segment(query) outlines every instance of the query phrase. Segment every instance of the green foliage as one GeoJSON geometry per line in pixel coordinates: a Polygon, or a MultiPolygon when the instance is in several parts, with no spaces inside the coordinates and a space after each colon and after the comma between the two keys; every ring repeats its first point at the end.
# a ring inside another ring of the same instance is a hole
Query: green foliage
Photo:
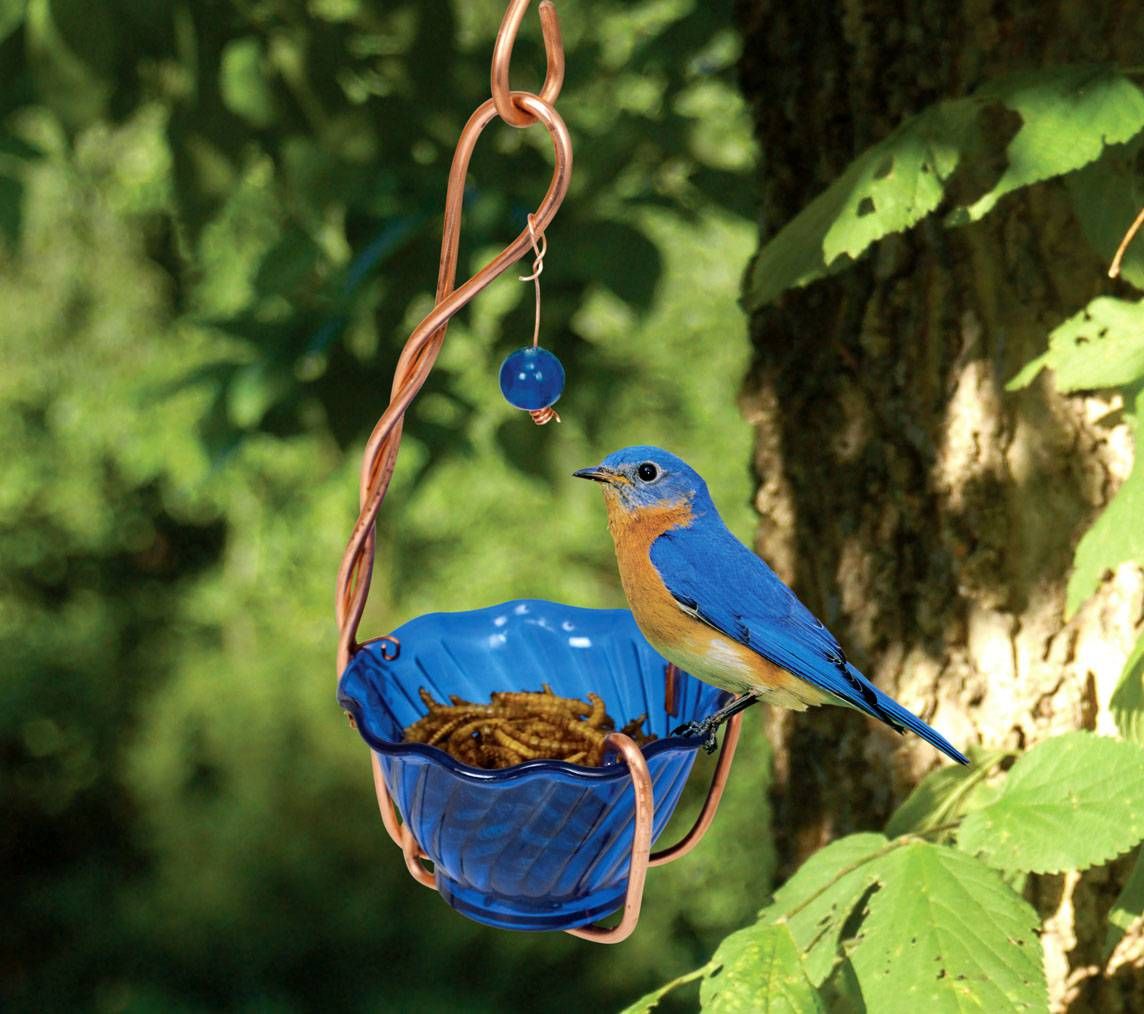
{"type": "Polygon", "coordinates": [[[992,871],[953,849],[915,840],[887,853],[876,865],[880,889],[871,896],[861,930],[861,940],[849,956],[868,1010],[923,1009],[930,1011],[999,1010],[1044,1010],[1048,1001],[1038,933],[1039,921],[1036,912],[992,871]]]}
{"type": "Polygon", "coordinates": [[[1103,949],[1103,957],[1107,960],[1119,941],[1133,924],[1144,914],[1144,855],[1138,854],[1129,877],[1113,905],[1108,917],[1109,923],[1103,949]]]}
{"type": "Polygon", "coordinates": [[[1005,150],[1006,168],[994,187],[963,210],[954,211],[952,221],[977,221],[986,215],[1003,196],[1023,187],[1074,171],[1100,158],[1106,146],[1128,141],[1144,129],[1144,92],[1113,68],[1099,67],[1075,67],[1021,74],[988,84],[975,95],[983,104],[998,103],[1020,115],[1021,125],[1005,150]]]}
{"type": "MultiPolygon", "coordinates": [[[[1090,529],[1085,533],[1077,547],[1073,570],[1068,583],[1066,602],[1066,615],[1071,615],[1090,595],[1108,570],[1125,562],[1144,563],[1144,527],[1139,523],[1144,514],[1144,453],[1135,455],[1132,471],[1090,529]]],[[[1136,395],[1134,411],[1126,414],[1134,424],[1135,432],[1139,434],[1141,413],[1144,409],[1144,386],[1136,395]]]]}
{"type": "Polygon", "coordinates": [[[787,926],[755,924],[728,936],[717,950],[712,960],[712,971],[701,981],[700,1000],[703,1009],[722,1014],[809,1014],[824,1009],[817,993],[808,981],[799,952],[787,926]]]}
{"type": "Polygon", "coordinates": [[[1111,707],[1118,729],[1125,738],[1144,746],[1144,633],[1142,633],[1126,664],[1120,680],[1111,698],[1111,707]]]}
{"type": "Polygon", "coordinates": [[[1047,352],[1027,363],[1007,385],[1007,390],[1017,390],[1029,385],[1044,367],[1052,370],[1054,386],[1064,392],[1124,386],[1144,377],[1144,300],[1134,302],[1103,296],[1093,300],[1082,310],[1050,331],[1047,352]]]}
{"type": "MultiPolygon", "coordinates": [[[[649,1010],[670,991],[699,978],[702,1006],[717,1009],[716,998],[785,998],[775,980],[775,967],[790,989],[815,989],[816,997],[800,999],[808,1010],[838,1002],[848,1009],[859,1003],[867,1010],[1044,1010],[1048,1002],[1036,913],[999,871],[1077,871],[1108,860],[1144,841],[1144,749],[1131,743],[1076,731],[1042,742],[1004,771],[1005,753],[983,754],[974,768],[933,772],[890,820],[896,835],[856,834],[835,841],[810,857],[777,892],[756,923],[731,936],[709,962],[646,997],[633,1010],[649,1010]],[[753,962],[748,949],[758,946],[753,962]]],[[[1141,876],[1136,872],[1112,909],[1109,948],[1141,911],[1141,876]]]]}
{"type": "Polygon", "coordinates": [[[1084,869],[1106,862],[1137,844],[1144,836],[1144,750],[1136,744],[1099,737],[1081,730],[1040,743],[1015,762],[997,799],[965,817],[958,833],[958,845],[1002,870],[1047,873],[1084,869]]]}
{"type": "Polygon", "coordinates": [[[862,153],[824,193],[814,200],[762,248],[752,267],[746,288],[748,307],[755,310],[791,287],[800,287],[851,264],[877,240],[912,226],[939,207],[947,182],[959,164],[973,126],[976,109],[969,101],[955,101],[938,105],[907,121],[885,140],[862,153]]]}
{"type": "Polygon", "coordinates": [[[805,952],[807,975],[816,987],[825,981],[835,964],[839,941],[843,928],[855,907],[876,880],[876,873],[869,861],[885,852],[888,840],[879,834],[858,834],[848,836],[828,845],[809,858],[791,879],[776,892],[773,902],[762,913],[764,917],[779,918],[786,922],[795,941],[805,952]]]}
{"type": "MultiPolygon", "coordinates": [[[[1127,144],[1109,146],[1102,157],[1065,178],[1072,205],[1086,238],[1103,264],[1111,262],[1128,225],[1144,205],[1144,178],[1136,169],[1144,138],[1139,135],[1127,144]]],[[[1138,290],[1144,290],[1144,246],[1133,242],[1124,253],[1119,276],[1138,290]]]]}
{"type": "Polygon", "coordinates": [[[886,835],[894,837],[909,833],[927,832],[951,822],[994,791],[987,780],[999,763],[1011,755],[1003,751],[970,749],[971,765],[943,766],[929,773],[892,815],[885,829],[886,835]]]}
{"type": "Polygon", "coordinates": [[[1021,121],[1005,151],[1006,165],[991,187],[976,199],[953,207],[946,216],[947,226],[981,219],[1007,194],[1031,184],[1070,173],[1096,161],[1109,146],[1127,142],[1144,131],[1144,92],[1113,67],[1077,66],[1017,74],[987,84],[970,97],[940,102],[910,118],[888,137],[860,154],[832,184],[766,243],[753,264],[746,286],[747,305],[756,310],[789,288],[802,286],[849,265],[880,239],[913,226],[948,201],[961,199],[953,184],[958,175],[985,175],[996,150],[990,139],[988,111],[1007,110],[1021,121]]]}

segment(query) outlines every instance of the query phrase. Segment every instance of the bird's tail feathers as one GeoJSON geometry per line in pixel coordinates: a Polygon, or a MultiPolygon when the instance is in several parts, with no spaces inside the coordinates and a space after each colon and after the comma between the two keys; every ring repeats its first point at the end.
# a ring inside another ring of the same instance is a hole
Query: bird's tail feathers
{"type": "Polygon", "coordinates": [[[851,703],[859,709],[902,732],[906,728],[960,764],[966,765],[970,761],[940,734],[910,711],[903,707],[868,681],[853,665],[846,662],[848,681],[860,691],[851,703]]]}

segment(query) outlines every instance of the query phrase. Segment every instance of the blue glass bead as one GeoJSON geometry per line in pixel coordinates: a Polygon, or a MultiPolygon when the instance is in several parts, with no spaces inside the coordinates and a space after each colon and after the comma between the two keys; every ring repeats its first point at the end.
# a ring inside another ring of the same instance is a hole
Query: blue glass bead
{"type": "Polygon", "coordinates": [[[502,363],[499,374],[500,388],[507,401],[516,408],[528,411],[536,411],[553,405],[561,396],[565,381],[565,373],[562,365],[555,355],[541,348],[525,347],[510,354],[502,363]]]}

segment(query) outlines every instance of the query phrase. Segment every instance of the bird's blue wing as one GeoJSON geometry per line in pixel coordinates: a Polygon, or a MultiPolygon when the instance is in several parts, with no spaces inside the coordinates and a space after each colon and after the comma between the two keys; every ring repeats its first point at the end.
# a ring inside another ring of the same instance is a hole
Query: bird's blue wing
{"type": "Polygon", "coordinates": [[[907,728],[961,764],[969,761],[935,730],[873,685],[858,669],[848,662],[838,641],[767,565],[719,523],[670,530],[656,539],[651,548],[651,560],[676,602],[714,628],[754,650],[769,661],[854,708],[883,721],[900,732],[907,728]]]}

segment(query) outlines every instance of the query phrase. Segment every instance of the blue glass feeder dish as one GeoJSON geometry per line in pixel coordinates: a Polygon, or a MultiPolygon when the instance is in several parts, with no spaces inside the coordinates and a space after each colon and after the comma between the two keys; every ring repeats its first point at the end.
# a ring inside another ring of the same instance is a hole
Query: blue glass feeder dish
{"type": "Polygon", "coordinates": [[[557,695],[584,698],[590,690],[600,694],[617,726],[646,713],[644,728],[660,737],[643,748],[654,793],[653,842],[670,820],[701,744],[700,738],[671,736],[672,729],[715,712],[729,696],[681,672],[675,680],[676,715],[666,713],[663,658],[646,642],[628,611],[587,609],[539,600],[519,600],[468,612],[429,614],[410,621],[393,633],[401,648],[391,660],[392,645],[382,640],[362,646],[340,678],[338,700],[378,759],[386,787],[414,838],[435,866],[436,887],[450,906],[476,921],[500,928],[535,931],[580,928],[621,907],[626,896],[635,820],[632,778],[625,763],[613,754],[597,769],[555,760],[535,760],[495,771],[471,767],[428,745],[402,742],[403,730],[427,712],[417,692],[423,686],[439,701],[452,695],[482,703],[496,690],[539,690],[547,682],[557,695]]]}
{"type": "Polygon", "coordinates": [[[529,346],[513,352],[503,361],[499,373],[499,382],[502,393],[506,400],[516,408],[528,411],[537,411],[553,406],[559,399],[565,386],[565,372],[557,356],[542,348],[529,346]]]}

